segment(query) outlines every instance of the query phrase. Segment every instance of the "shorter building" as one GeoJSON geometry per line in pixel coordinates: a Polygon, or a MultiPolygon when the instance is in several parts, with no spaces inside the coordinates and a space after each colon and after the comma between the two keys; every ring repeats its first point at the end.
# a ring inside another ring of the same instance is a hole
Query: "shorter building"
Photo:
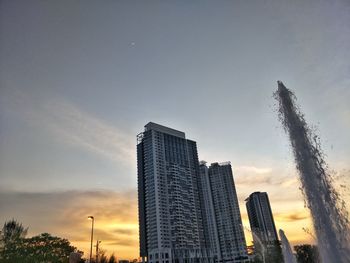
{"type": "Polygon", "coordinates": [[[266,192],[253,192],[246,200],[246,206],[248,214],[251,229],[255,246],[260,245],[268,246],[270,245],[274,245],[278,243],[278,237],[272,212],[268,196],[266,192]]]}

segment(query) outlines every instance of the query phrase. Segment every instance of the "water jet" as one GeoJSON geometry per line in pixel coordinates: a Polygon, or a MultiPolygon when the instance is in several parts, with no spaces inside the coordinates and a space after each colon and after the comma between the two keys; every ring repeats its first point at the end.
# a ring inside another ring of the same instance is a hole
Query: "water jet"
{"type": "Polygon", "coordinates": [[[296,104],[296,96],[288,89],[284,85],[281,81],[278,81],[278,88],[274,95],[279,103],[279,116],[285,130],[288,133],[294,156],[296,167],[299,173],[299,177],[303,194],[307,205],[310,210],[322,261],[322,263],[346,263],[350,262],[350,253],[349,222],[345,205],[333,185],[333,180],[331,175],[327,170],[327,166],[320,147],[319,139],[309,127],[306,122],[302,113],[296,104]]]}
{"type": "Polygon", "coordinates": [[[290,245],[290,244],[283,230],[281,228],[279,231],[279,235],[281,240],[282,250],[283,257],[284,259],[284,263],[296,263],[296,261],[291,248],[290,245]]]}

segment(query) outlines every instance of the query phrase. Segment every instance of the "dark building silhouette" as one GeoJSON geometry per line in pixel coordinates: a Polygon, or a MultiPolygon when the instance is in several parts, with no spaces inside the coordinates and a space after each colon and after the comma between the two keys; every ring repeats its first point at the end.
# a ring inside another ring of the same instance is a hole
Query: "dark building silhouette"
{"type": "Polygon", "coordinates": [[[253,236],[254,244],[258,244],[261,242],[265,245],[274,245],[278,242],[278,238],[271,208],[268,196],[266,192],[253,192],[246,200],[246,204],[250,225],[253,236]]]}

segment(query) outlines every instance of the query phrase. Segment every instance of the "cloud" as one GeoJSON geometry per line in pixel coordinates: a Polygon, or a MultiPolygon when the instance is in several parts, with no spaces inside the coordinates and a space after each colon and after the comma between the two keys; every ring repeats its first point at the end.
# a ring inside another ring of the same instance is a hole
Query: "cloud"
{"type": "Polygon", "coordinates": [[[236,173],[247,174],[247,173],[264,174],[270,173],[273,170],[270,168],[266,168],[251,166],[238,166],[234,169],[236,173]]]}
{"type": "Polygon", "coordinates": [[[102,240],[103,248],[109,252],[118,251],[119,256],[126,258],[132,258],[137,257],[138,249],[137,195],[136,190],[131,190],[119,192],[107,190],[102,190],[98,191],[75,191],[49,192],[0,192],[0,205],[1,209],[0,224],[12,218],[16,219],[25,225],[29,227],[29,236],[36,235],[43,232],[48,232],[61,237],[68,238],[73,244],[87,253],[89,248],[89,243],[91,223],[87,218],[90,214],[95,217],[95,229],[94,233],[95,239],[102,240]]]}
{"type": "Polygon", "coordinates": [[[108,245],[123,246],[134,246],[136,248],[138,244],[135,244],[135,242],[122,240],[123,241],[109,242],[108,241],[108,245]]]}
{"type": "Polygon", "coordinates": [[[310,218],[310,215],[306,212],[308,211],[304,210],[302,211],[295,212],[289,213],[278,213],[274,215],[275,220],[277,220],[281,222],[292,222],[296,221],[303,220],[310,218]]]}
{"type": "Polygon", "coordinates": [[[288,187],[293,186],[298,182],[297,177],[298,176],[292,177],[288,175],[283,175],[282,172],[275,170],[271,168],[260,168],[252,166],[240,166],[235,168],[235,182],[237,185],[248,186],[258,186],[271,185],[283,187],[288,187]]]}
{"type": "Polygon", "coordinates": [[[259,175],[251,174],[253,175],[248,175],[244,176],[240,175],[235,177],[235,184],[238,185],[251,185],[249,186],[258,185],[275,183],[276,178],[275,178],[270,175],[259,175]]]}
{"type": "Polygon", "coordinates": [[[39,130],[44,130],[52,135],[57,140],[71,146],[78,147],[83,150],[90,152],[116,163],[119,165],[135,163],[135,137],[131,135],[125,130],[120,129],[106,121],[100,119],[70,103],[62,99],[34,98],[22,91],[17,90],[3,92],[3,97],[0,101],[4,105],[2,108],[9,112],[15,113],[31,125],[35,126],[39,130]]]}
{"type": "Polygon", "coordinates": [[[99,119],[87,113],[82,111],[73,105],[63,101],[47,102],[44,106],[51,120],[48,124],[52,131],[57,134],[68,143],[84,148],[96,154],[100,155],[118,163],[121,161],[134,162],[135,157],[134,144],[134,137],[99,119]]]}
{"type": "Polygon", "coordinates": [[[287,188],[291,186],[296,187],[297,187],[298,181],[299,180],[295,177],[296,178],[287,179],[281,183],[281,187],[287,188]]]}
{"type": "Polygon", "coordinates": [[[273,170],[270,168],[251,166],[237,166],[235,167],[234,168],[234,172],[235,184],[238,185],[250,185],[250,186],[254,185],[269,184],[273,183],[276,179],[277,178],[272,177],[271,174],[273,170]]]}
{"type": "Polygon", "coordinates": [[[132,229],[117,229],[113,231],[115,234],[124,235],[130,235],[135,234],[135,231],[132,229]]]}

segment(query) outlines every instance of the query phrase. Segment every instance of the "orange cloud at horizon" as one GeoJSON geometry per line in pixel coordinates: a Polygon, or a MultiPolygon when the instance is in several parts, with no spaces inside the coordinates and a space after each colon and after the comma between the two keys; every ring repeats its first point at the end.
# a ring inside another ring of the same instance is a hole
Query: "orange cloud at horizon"
{"type": "MultiPolygon", "coordinates": [[[[100,247],[109,255],[113,253],[120,259],[131,259],[138,258],[139,253],[138,232],[137,199],[136,188],[122,191],[102,190],[81,191],[39,192],[0,192],[0,205],[2,212],[0,216],[0,223],[13,218],[29,227],[29,237],[45,232],[70,240],[73,245],[84,252],[85,257],[89,256],[91,221],[86,218],[92,214],[95,218],[94,246],[97,240],[102,240],[100,247]]],[[[272,169],[251,169],[245,166],[234,175],[246,239],[248,245],[252,244],[252,238],[244,200],[254,191],[264,191],[268,192],[277,231],[282,228],[292,245],[308,243],[314,243],[312,222],[309,211],[305,206],[296,176],[277,176],[272,169]]]]}
{"type": "MultiPolygon", "coordinates": [[[[102,240],[100,248],[110,255],[114,253],[118,259],[131,259],[138,258],[139,249],[138,238],[137,195],[135,189],[122,192],[107,191],[75,191],[44,193],[0,193],[1,200],[7,200],[9,206],[4,208],[7,214],[29,227],[29,236],[36,235],[43,232],[47,232],[67,239],[80,250],[84,251],[85,258],[89,255],[90,247],[90,240],[91,222],[87,217],[92,214],[95,218],[94,246],[97,240],[102,240]]],[[[311,226],[310,218],[302,202],[296,202],[289,207],[272,201],[272,205],[277,229],[283,228],[292,244],[312,242],[310,235],[304,232],[301,228],[311,226]]],[[[250,229],[245,207],[241,201],[241,210],[244,226],[250,229]]],[[[245,230],[247,244],[251,243],[252,239],[249,231],[245,230]]],[[[2,215],[0,219],[4,221],[9,219],[2,215]]],[[[95,254],[95,246],[92,253],[95,254]]]]}
{"type": "MultiPolygon", "coordinates": [[[[94,232],[94,246],[97,240],[102,240],[100,248],[108,254],[114,253],[119,259],[131,259],[138,258],[138,230],[137,207],[137,195],[135,190],[127,190],[122,192],[118,192],[107,190],[100,190],[96,191],[67,191],[47,193],[22,193],[16,192],[0,193],[0,199],[7,202],[0,202],[2,208],[2,212],[0,218],[1,222],[14,218],[25,226],[29,227],[28,237],[45,232],[67,239],[80,250],[84,252],[85,257],[89,256],[90,246],[91,222],[87,217],[93,215],[95,219],[94,232]],[[6,214],[11,216],[4,217],[6,214]]],[[[95,254],[95,248],[93,248],[93,254],[95,254]]]]}

